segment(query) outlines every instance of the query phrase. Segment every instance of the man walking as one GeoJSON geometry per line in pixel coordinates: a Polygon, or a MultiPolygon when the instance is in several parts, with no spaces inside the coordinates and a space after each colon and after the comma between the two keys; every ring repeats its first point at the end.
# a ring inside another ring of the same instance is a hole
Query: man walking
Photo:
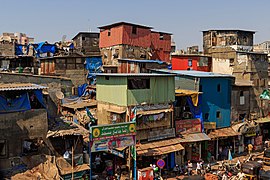
{"type": "Polygon", "coordinates": [[[247,145],[249,146],[247,147],[248,149],[248,154],[250,155],[253,149],[253,145],[251,143],[247,145]]]}

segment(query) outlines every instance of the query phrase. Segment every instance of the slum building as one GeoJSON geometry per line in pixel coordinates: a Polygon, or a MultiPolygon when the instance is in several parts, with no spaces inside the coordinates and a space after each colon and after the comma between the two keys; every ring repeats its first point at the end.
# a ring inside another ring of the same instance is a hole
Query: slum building
{"type": "Polygon", "coordinates": [[[0,170],[10,169],[23,163],[21,157],[39,153],[43,150],[43,142],[46,138],[48,128],[48,124],[46,106],[45,102],[43,98],[42,90],[46,89],[47,87],[35,84],[27,83],[6,83],[4,84],[0,84],[0,99],[1,103],[0,111],[1,115],[0,118],[1,128],[0,135],[1,133],[0,146],[1,157],[0,160],[0,170]]]}
{"type": "MultiPolygon", "coordinates": [[[[249,95],[250,113],[245,115],[245,119],[257,119],[268,115],[268,101],[259,98],[260,94],[266,89],[268,89],[268,63],[267,54],[260,52],[253,52],[253,37],[255,33],[254,31],[236,30],[210,30],[206,31],[203,31],[203,39],[204,53],[212,56],[212,71],[217,73],[221,73],[230,74],[234,76],[236,81],[239,84],[243,84],[242,81],[247,82],[244,84],[248,84],[253,83],[250,87],[249,93],[245,93],[244,97],[245,96],[249,95]]],[[[241,112],[233,111],[232,115],[233,121],[239,119],[234,117],[240,117],[241,112]]],[[[246,91],[246,87],[243,87],[243,89],[238,89],[241,87],[237,87],[233,86],[237,89],[236,90],[246,91]]],[[[239,107],[232,107],[237,110],[239,107]]],[[[237,104],[232,104],[234,106],[237,104]]]]}
{"type": "Polygon", "coordinates": [[[100,56],[99,41],[99,33],[95,32],[80,32],[72,38],[74,45],[75,50],[74,51],[82,54],[86,56],[100,56]]]}
{"type": "Polygon", "coordinates": [[[124,22],[120,22],[108,25],[99,27],[100,31],[100,39],[99,46],[101,50],[102,59],[104,65],[118,65],[117,60],[118,58],[123,59],[156,59],[167,62],[170,62],[171,40],[171,35],[170,33],[151,31],[152,27],[124,22]]]}
{"type": "Polygon", "coordinates": [[[173,168],[175,164],[175,158],[178,156],[182,156],[181,150],[183,149],[175,135],[175,130],[173,120],[173,101],[175,100],[174,83],[174,75],[162,74],[130,73],[132,74],[123,73],[117,74],[97,74],[97,110],[98,124],[111,124],[131,121],[131,115],[136,117],[137,160],[138,168],[148,167],[155,158],[161,158],[168,162],[167,167],[169,168],[173,168]],[[136,108],[136,113],[134,113],[136,108]]]}

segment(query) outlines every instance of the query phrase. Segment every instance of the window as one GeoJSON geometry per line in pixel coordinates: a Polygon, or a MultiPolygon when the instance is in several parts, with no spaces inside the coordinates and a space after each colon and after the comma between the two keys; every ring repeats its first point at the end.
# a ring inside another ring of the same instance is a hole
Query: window
{"type": "MultiPolygon", "coordinates": [[[[109,80],[109,76],[105,76],[105,80],[109,80]]],[[[108,70],[109,71],[109,70],[108,70]]],[[[109,72],[110,73],[110,72],[109,72]]]]}
{"type": "Polygon", "coordinates": [[[188,66],[191,67],[192,67],[192,59],[188,59],[188,66]]]}
{"type": "Polygon", "coordinates": [[[148,78],[143,79],[141,78],[135,78],[131,79],[128,79],[128,89],[150,89],[150,79],[148,78]]]}
{"type": "Polygon", "coordinates": [[[136,26],[132,26],[132,34],[137,34],[137,27],[136,26]]]}
{"type": "Polygon", "coordinates": [[[209,116],[209,113],[205,113],[204,118],[204,120],[208,120],[209,116]]]}
{"type": "Polygon", "coordinates": [[[199,85],[199,92],[202,92],[202,85],[199,85]]]}
{"type": "Polygon", "coordinates": [[[112,35],[111,34],[111,30],[109,28],[108,32],[108,36],[112,35]]]}
{"type": "Polygon", "coordinates": [[[0,140],[0,159],[2,157],[6,157],[7,155],[7,141],[5,140],[0,140]]]}
{"type": "Polygon", "coordinates": [[[217,92],[221,92],[221,85],[219,83],[217,86],[217,92]]]}
{"type": "Polygon", "coordinates": [[[244,91],[240,91],[240,105],[244,105],[245,103],[244,91]]]}
{"type": "Polygon", "coordinates": [[[84,35],[82,38],[83,42],[85,39],[84,35]]]}
{"type": "Polygon", "coordinates": [[[222,112],[218,111],[216,113],[216,118],[219,118],[217,119],[221,118],[221,113],[222,112]]]}
{"type": "Polygon", "coordinates": [[[160,35],[159,39],[162,40],[164,40],[164,38],[163,34],[160,34],[160,35]]]}
{"type": "Polygon", "coordinates": [[[229,61],[230,59],[230,66],[234,66],[234,58],[230,58],[229,61]]]}

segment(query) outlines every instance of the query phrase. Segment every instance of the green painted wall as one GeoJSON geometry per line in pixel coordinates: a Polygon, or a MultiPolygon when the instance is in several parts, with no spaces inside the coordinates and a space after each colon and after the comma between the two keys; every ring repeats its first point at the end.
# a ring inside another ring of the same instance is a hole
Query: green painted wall
{"type": "Polygon", "coordinates": [[[127,78],[125,77],[109,77],[109,79],[107,81],[104,76],[98,76],[97,80],[96,91],[97,91],[97,95],[96,97],[98,101],[101,101],[110,103],[122,106],[126,106],[127,104],[127,94],[126,96],[127,88],[127,78]]]}
{"type": "MultiPolygon", "coordinates": [[[[151,104],[166,103],[175,100],[175,82],[173,76],[163,77],[150,77],[150,89],[146,89],[128,90],[127,87],[127,77],[110,77],[109,80],[105,80],[105,77],[99,76],[97,79],[97,100],[100,101],[107,102],[123,106],[136,105],[140,104],[145,102],[151,104]]],[[[131,78],[133,77],[128,77],[131,78]]]]}

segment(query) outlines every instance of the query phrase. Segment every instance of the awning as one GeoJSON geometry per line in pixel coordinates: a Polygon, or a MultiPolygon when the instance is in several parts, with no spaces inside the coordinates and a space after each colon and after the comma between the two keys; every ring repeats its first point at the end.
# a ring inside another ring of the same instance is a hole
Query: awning
{"type": "Polygon", "coordinates": [[[180,142],[197,142],[201,141],[212,140],[204,133],[196,133],[192,134],[185,134],[181,136],[183,137],[179,138],[180,142]]]}
{"type": "Polygon", "coordinates": [[[227,128],[217,129],[209,133],[208,136],[209,138],[214,139],[226,137],[236,136],[241,135],[241,134],[235,131],[230,127],[227,128]]]}
{"type": "Polygon", "coordinates": [[[63,107],[74,109],[78,109],[92,106],[96,106],[97,105],[97,101],[95,100],[89,100],[91,101],[87,101],[75,102],[62,104],[62,108],[63,107]]]}
{"type": "Polygon", "coordinates": [[[175,92],[175,96],[190,96],[194,105],[197,106],[198,102],[198,98],[199,94],[202,94],[202,92],[195,91],[191,90],[181,89],[176,89],[175,92]]]}
{"type": "Polygon", "coordinates": [[[179,138],[172,138],[174,139],[163,140],[155,142],[148,142],[150,143],[136,145],[137,149],[137,153],[138,155],[147,156],[154,156],[171,153],[172,152],[183,150],[184,148],[180,143],[179,138]]]}
{"type": "Polygon", "coordinates": [[[265,123],[266,123],[270,122],[270,118],[261,118],[257,120],[255,120],[255,122],[260,124],[265,123]]]}
{"type": "Polygon", "coordinates": [[[157,114],[165,112],[166,113],[167,112],[171,112],[174,110],[172,109],[159,109],[157,110],[153,110],[141,111],[137,111],[137,115],[148,115],[157,114]]]}
{"type": "Polygon", "coordinates": [[[109,112],[113,112],[114,113],[121,114],[126,112],[126,107],[115,107],[113,108],[111,107],[106,110],[109,112]]]}

